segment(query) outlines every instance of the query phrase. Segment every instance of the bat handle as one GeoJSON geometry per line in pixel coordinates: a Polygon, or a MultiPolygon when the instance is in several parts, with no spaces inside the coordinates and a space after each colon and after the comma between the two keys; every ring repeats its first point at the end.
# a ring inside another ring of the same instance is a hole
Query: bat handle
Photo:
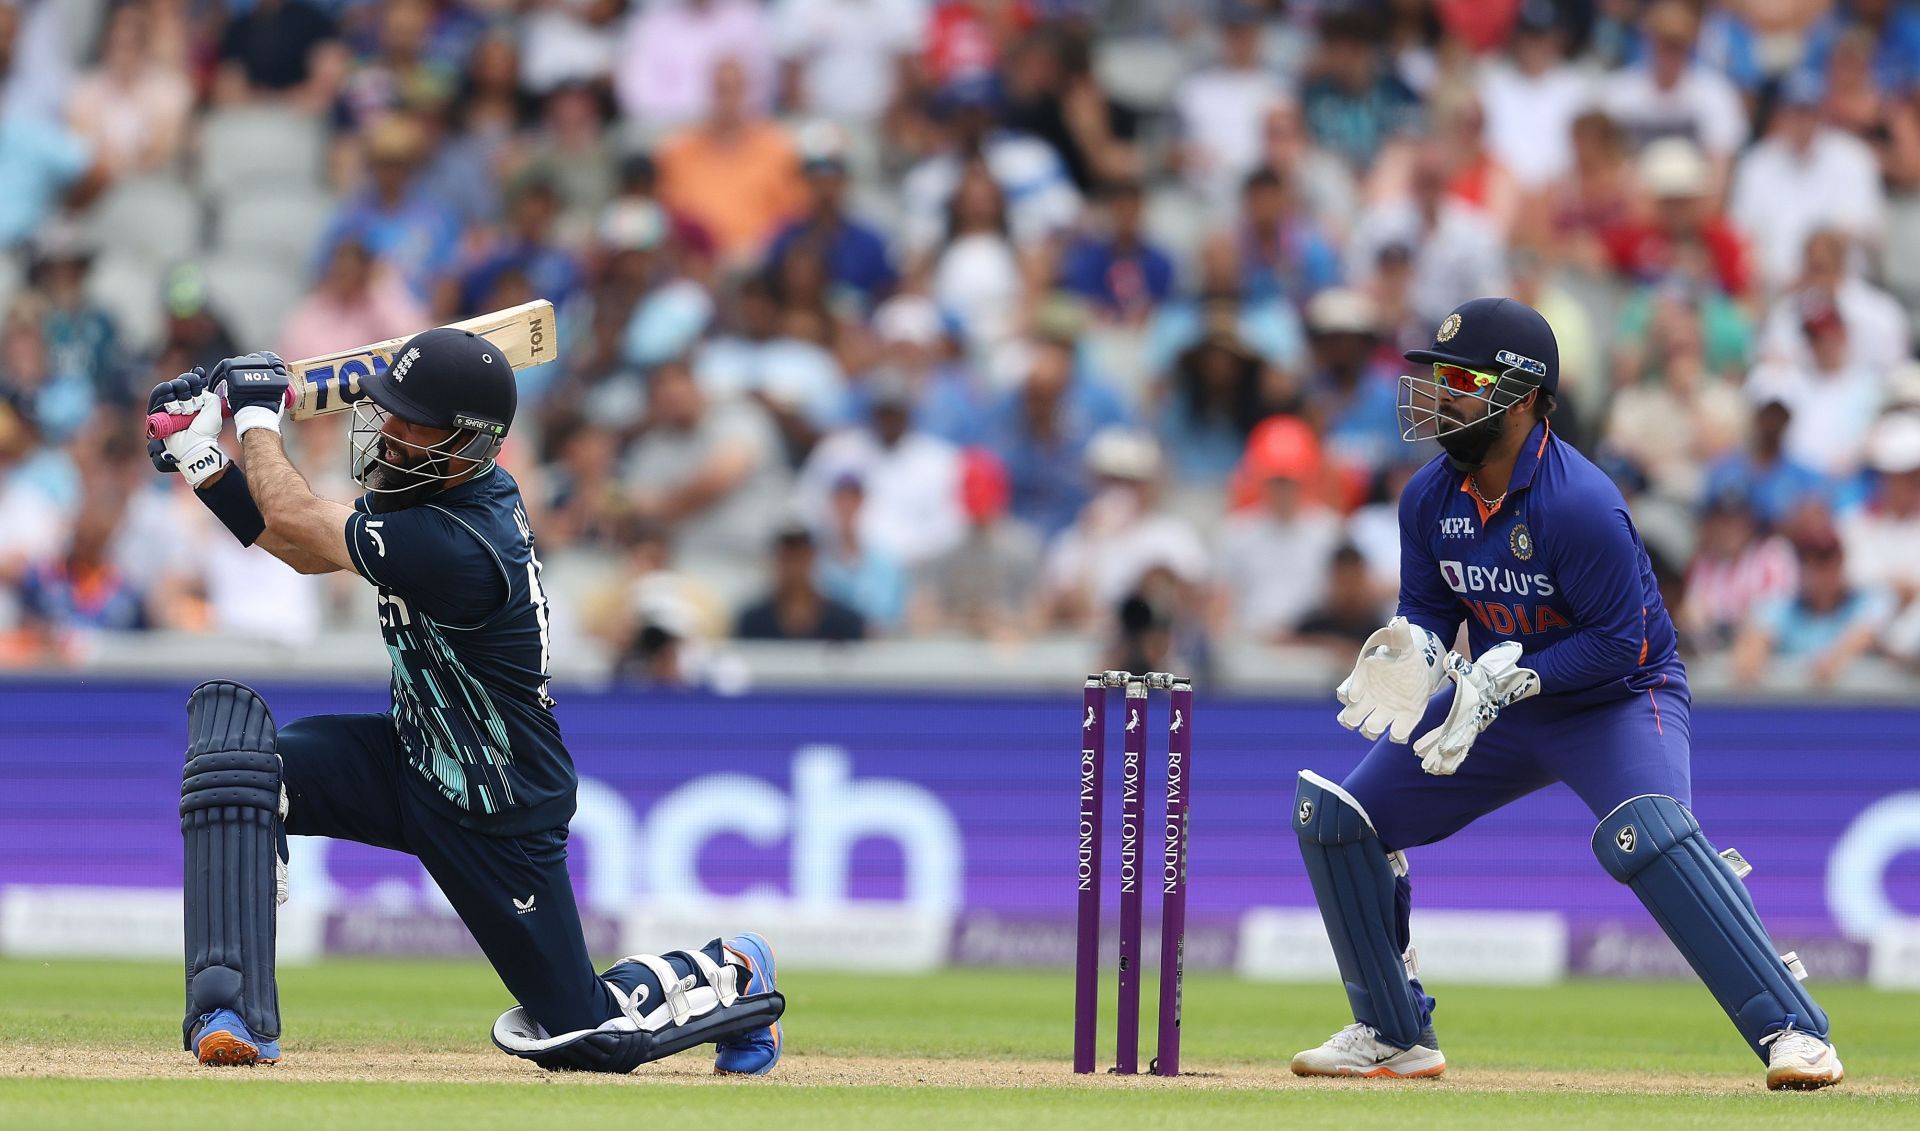
{"type": "Polygon", "coordinates": [[[187,428],[193,419],[193,415],[156,412],[146,416],[146,438],[163,440],[174,434],[187,428]]]}

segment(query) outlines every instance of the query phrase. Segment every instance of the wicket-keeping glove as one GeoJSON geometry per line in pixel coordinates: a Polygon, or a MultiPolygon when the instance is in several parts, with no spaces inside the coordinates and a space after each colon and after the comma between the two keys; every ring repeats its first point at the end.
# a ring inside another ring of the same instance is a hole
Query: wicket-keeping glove
{"type": "Polygon", "coordinates": [[[1412,750],[1420,757],[1423,770],[1434,775],[1454,774],[1480,733],[1489,727],[1504,708],[1539,693],[1540,681],[1536,671],[1517,665],[1523,651],[1519,642],[1508,641],[1494,646],[1472,663],[1455,653],[1448,653],[1443,668],[1456,687],[1450,710],[1440,725],[1416,741],[1412,750]]]}
{"type": "Polygon", "coordinates": [[[1441,662],[1446,649],[1437,636],[1398,615],[1366,640],[1351,675],[1336,688],[1336,694],[1343,706],[1336,719],[1346,729],[1358,729],[1366,738],[1373,739],[1390,730],[1392,742],[1404,744],[1425,713],[1427,704],[1446,676],[1441,662]]]}
{"type": "Polygon", "coordinates": [[[236,436],[243,437],[250,429],[263,427],[279,433],[280,419],[291,398],[290,379],[284,361],[271,352],[259,352],[224,359],[217,363],[209,377],[209,384],[224,401],[234,417],[236,436]]]}
{"type": "Polygon", "coordinates": [[[223,420],[222,400],[208,390],[205,372],[198,368],[172,380],[158,383],[150,394],[148,414],[159,412],[192,418],[188,426],[161,439],[149,439],[148,453],[157,471],[181,473],[191,486],[197,487],[227,465],[228,460],[219,443],[223,420]]]}

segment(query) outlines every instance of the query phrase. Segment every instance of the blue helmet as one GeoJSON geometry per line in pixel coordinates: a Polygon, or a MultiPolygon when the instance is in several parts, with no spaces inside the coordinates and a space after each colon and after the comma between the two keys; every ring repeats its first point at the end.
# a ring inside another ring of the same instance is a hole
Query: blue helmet
{"type": "Polygon", "coordinates": [[[1515,384],[1558,394],[1558,349],[1551,326],[1536,310],[1511,298],[1491,297],[1473,299],[1461,304],[1440,323],[1431,348],[1407,351],[1404,358],[1420,364],[1449,363],[1480,372],[1515,379],[1515,384]]]}

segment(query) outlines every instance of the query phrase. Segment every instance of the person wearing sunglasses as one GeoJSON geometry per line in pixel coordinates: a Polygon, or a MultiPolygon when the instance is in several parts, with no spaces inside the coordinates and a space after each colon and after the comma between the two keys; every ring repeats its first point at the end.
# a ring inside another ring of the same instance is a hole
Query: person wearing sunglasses
{"type": "Polygon", "coordinates": [[[1438,325],[1431,346],[1404,354],[1418,368],[1400,379],[1402,439],[1437,441],[1444,452],[1416,472],[1400,498],[1401,574],[1397,615],[1367,640],[1351,675],[1337,688],[1340,723],[1376,742],[1357,768],[1339,783],[1302,769],[1291,819],[1350,1001],[1354,1023],[1291,1062],[1300,1076],[1439,1076],[1447,1066],[1432,1025],[1435,999],[1423,989],[1409,929],[1411,897],[1406,851],[1445,839],[1476,819],[1541,788],[1565,782],[1600,818],[1590,843],[1603,868],[1634,891],[1692,965],[1767,1070],[1769,1088],[1819,1088],[1842,1080],[1826,1015],[1801,985],[1806,970],[1794,955],[1778,955],[1740,878],[1750,869],[1737,853],[1716,851],[1691,813],[1690,694],[1673,627],[1620,489],[1550,427],[1559,377],[1556,337],[1540,313],[1510,298],[1478,298],[1460,305],[1438,325]],[[1464,623],[1470,656],[1449,649],[1464,623]]]}

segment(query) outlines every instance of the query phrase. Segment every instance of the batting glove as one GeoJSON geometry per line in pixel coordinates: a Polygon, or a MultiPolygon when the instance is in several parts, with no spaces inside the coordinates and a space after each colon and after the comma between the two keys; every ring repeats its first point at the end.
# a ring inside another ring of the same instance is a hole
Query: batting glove
{"type": "Polygon", "coordinates": [[[156,469],[166,473],[179,472],[196,488],[227,465],[228,460],[219,443],[223,420],[222,401],[207,389],[207,379],[204,370],[197,368],[172,380],[157,384],[150,393],[148,412],[192,417],[188,426],[161,439],[148,440],[148,453],[156,469]]]}
{"type": "Polygon", "coordinates": [[[267,428],[278,433],[282,414],[289,405],[291,397],[290,380],[285,363],[275,354],[265,351],[222,359],[209,376],[209,383],[231,411],[235,421],[236,436],[242,437],[253,428],[267,428]]]}
{"type": "Polygon", "coordinates": [[[1480,733],[1493,723],[1503,709],[1540,692],[1540,680],[1535,670],[1517,666],[1523,650],[1518,642],[1506,641],[1492,648],[1472,663],[1455,653],[1449,653],[1444,664],[1445,675],[1455,683],[1455,693],[1449,713],[1440,725],[1413,743],[1413,752],[1420,757],[1423,770],[1434,775],[1449,775],[1455,773],[1480,733]]]}

